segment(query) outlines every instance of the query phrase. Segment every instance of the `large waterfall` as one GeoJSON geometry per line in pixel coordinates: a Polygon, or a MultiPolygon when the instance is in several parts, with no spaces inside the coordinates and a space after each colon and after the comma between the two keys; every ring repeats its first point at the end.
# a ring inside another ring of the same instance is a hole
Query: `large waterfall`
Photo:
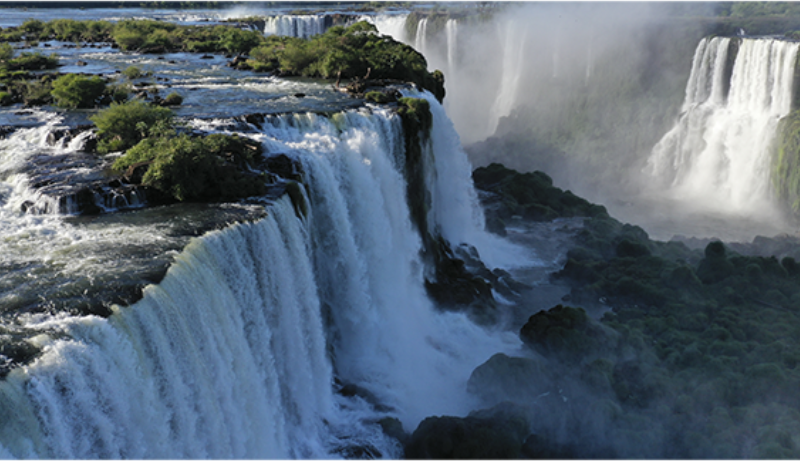
{"type": "Polygon", "coordinates": [[[770,150],[779,120],[790,112],[799,43],[770,39],[736,39],[716,37],[703,39],[696,49],[681,115],[677,123],[654,148],[646,170],[666,191],[662,193],[678,200],[703,205],[712,210],[738,212],[759,212],[770,208],[770,150]]]}
{"type": "MultiPolygon", "coordinates": [[[[269,153],[284,154],[302,163],[308,185],[300,199],[284,197],[268,207],[266,219],[237,225],[197,238],[179,254],[161,283],[147,287],[141,300],[130,307],[116,306],[110,318],[39,314],[18,318],[42,352],[34,362],[14,369],[0,385],[0,456],[24,458],[327,458],[352,455],[348,449],[369,449],[371,456],[400,457],[398,443],[384,435],[377,421],[388,416],[399,418],[409,432],[426,416],[437,414],[465,414],[474,407],[464,385],[473,369],[496,352],[515,352],[520,342],[514,334],[490,333],[460,314],[436,312],[422,285],[421,238],[413,229],[405,196],[403,136],[399,118],[387,110],[375,107],[338,113],[328,117],[307,113],[272,116],[248,135],[260,141],[269,153]],[[369,394],[339,395],[336,384],[352,384],[369,394]]],[[[486,252],[499,245],[483,233],[466,159],[442,107],[427,93],[435,117],[429,145],[428,187],[432,189],[431,219],[443,236],[455,242],[471,240],[486,252]]],[[[231,125],[219,121],[219,131],[231,125]]]]}

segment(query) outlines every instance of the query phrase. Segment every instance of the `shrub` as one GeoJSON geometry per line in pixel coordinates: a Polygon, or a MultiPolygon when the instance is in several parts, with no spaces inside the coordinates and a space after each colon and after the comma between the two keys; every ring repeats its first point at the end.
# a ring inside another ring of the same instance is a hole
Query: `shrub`
{"type": "Polygon", "coordinates": [[[53,83],[53,88],[51,93],[55,100],[56,105],[67,108],[88,108],[93,107],[98,99],[102,96],[106,89],[106,84],[104,80],[97,76],[87,77],[76,74],[67,74],[56,79],[53,83]]]}
{"type": "Polygon", "coordinates": [[[164,106],[176,106],[181,105],[183,101],[183,97],[177,93],[172,92],[166,97],[161,104],[164,106]]]}
{"type": "Polygon", "coordinates": [[[266,191],[265,180],[262,176],[244,174],[231,160],[248,156],[241,153],[235,154],[227,150],[245,146],[237,136],[213,135],[206,137],[191,137],[185,134],[175,136],[154,136],[141,141],[115,162],[114,168],[120,170],[141,162],[151,162],[142,179],[142,183],[168,193],[180,201],[205,200],[226,200],[262,194],[266,191]]]}
{"type": "Polygon", "coordinates": [[[130,80],[132,80],[143,77],[147,76],[147,73],[143,72],[140,67],[134,66],[130,66],[121,72],[123,75],[130,80]]]}
{"type": "Polygon", "coordinates": [[[51,54],[50,56],[46,56],[40,53],[23,52],[17,57],[9,60],[6,67],[10,70],[39,70],[54,69],[59,66],[57,54],[51,54]]]}
{"type": "Polygon", "coordinates": [[[6,43],[0,43],[0,64],[6,63],[12,59],[14,52],[13,48],[10,44],[6,43]]]}
{"type": "Polygon", "coordinates": [[[346,28],[339,26],[333,26],[324,33],[307,40],[295,38],[265,39],[265,43],[253,49],[251,55],[254,60],[266,64],[277,60],[282,72],[288,74],[331,79],[336,78],[344,79],[369,77],[376,79],[394,79],[414,83],[430,91],[441,101],[444,96],[444,78],[441,72],[428,73],[427,63],[422,55],[414,49],[391,38],[379,35],[374,25],[363,21],[346,28]]]}
{"type": "Polygon", "coordinates": [[[98,152],[103,153],[128,149],[137,143],[148,135],[151,127],[158,127],[160,122],[170,125],[174,114],[167,108],[157,107],[138,100],[132,100],[124,103],[112,103],[109,108],[104,109],[90,119],[94,122],[98,129],[98,152]]]}

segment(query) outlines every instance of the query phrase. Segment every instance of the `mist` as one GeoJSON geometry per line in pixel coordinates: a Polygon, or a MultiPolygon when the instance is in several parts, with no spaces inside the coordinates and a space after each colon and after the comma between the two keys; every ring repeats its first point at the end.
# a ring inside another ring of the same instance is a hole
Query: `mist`
{"type": "MultiPolygon", "coordinates": [[[[607,207],[611,215],[643,227],[655,238],[667,240],[677,235],[713,237],[734,240],[749,240],[758,235],[777,235],[793,228],[769,195],[767,184],[758,201],[745,204],[735,198],[752,195],[747,191],[730,191],[728,196],[711,194],[725,188],[689,191],[662,171],[653,171],[654,148],[679,122],[685,110],[686,88],[698,42],[712,30],[708,20],[714,12],[712,4],[696,4],[688,7],[667,3],[555,3],[500,4],[491,11],[491,21],[451,20],[435,29],[435,15],[419,22],[417,32],[404,40],[424,52],[430,68],[445,72],[447,94],[445,106],[475,167],[497,162],[520,171],[544,170],[559,186],[607,207]]],[[[746,184],[757,181],[742,176],[729,179],[730,183],[746,184]]],[[[694,182],[701,184],[712,174],[700,172],[694,182]]],[[[767,183],[768,172],[756,180],[767,183]]]]}

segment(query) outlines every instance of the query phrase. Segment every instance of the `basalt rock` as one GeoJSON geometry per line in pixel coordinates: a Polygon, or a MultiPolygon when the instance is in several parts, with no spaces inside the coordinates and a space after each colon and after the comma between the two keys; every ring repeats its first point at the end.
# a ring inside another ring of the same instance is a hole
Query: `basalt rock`
{"type": "Polygon", "coordinates": [[[494,409],[475,412],[463,418],[449,416],[431,417],[424,419],[414,432],[405,448],[406,459],[515,459],[521,457],[524,440],[528,434],[529,424],[523,416],[506,407],[498,407],[494,409]]]}

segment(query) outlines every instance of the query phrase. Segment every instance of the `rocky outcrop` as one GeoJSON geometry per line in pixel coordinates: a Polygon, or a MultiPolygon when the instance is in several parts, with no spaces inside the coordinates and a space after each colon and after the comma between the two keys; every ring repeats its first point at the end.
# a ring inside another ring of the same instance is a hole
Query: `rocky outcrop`
{"type": "Polygon", "coordinates": [[[406,459],[515,459],[523,456],[523,445],[528,434],[529,425],[526,419],[511,406],[500,406],[492,409],[475,412],[463,418],[449,416],[431,417],[424,419],[414,432],[405,448],[406,459]]]}

